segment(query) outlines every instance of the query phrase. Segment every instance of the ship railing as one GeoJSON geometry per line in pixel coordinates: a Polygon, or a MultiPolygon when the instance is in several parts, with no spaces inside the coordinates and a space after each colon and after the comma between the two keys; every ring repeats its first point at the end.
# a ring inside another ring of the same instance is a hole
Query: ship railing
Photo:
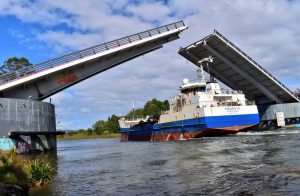
{"type": "Polygon", "coordinates": [[[201,101],[201,103],[180,103],[180,106],[174,106],[170,105],[170,109],[171,109],[176,112],[180,112],[179,111],[192,109],[206,107],[213,107],[236,106],[248,106],[255,105],[255,102],[250,101],[246,99],[242,100],[234,101],[201,101]],[[242,104],[243,103],[245,104],[242,104]]]}
{"type": "Polygon", "coordinates": [[[204,92],[210,92],[215,91],[215,94],[244,94],[243,91],[239,90],[225,89],[208,89],[204,92]]]}
{"type": "MultiPolygon", "coordinates": [[[[243,94],[243,91],[241,90],[235,90],[227,88],[221,88],[219,89],[213,89],[214,90],[217,92],[221,92],[223,94],[243,94]]],[[[206,90],[197,90],[197,92],[212,92],[212,89],[205,89],[206,90]]],[[[190,80],[189,83],[200,83],[200,81],[196,79],[192,79],[194,80],[190,80]]]]}
{"type": "Polygon", "coordinates": [[[135,34],[118,39],[98,45],[81,50],[56,58],[37,64],[24,67],[8,73],[0,73],[0,86],[11,81],[19,79],[29,75],[35,74],[44,70],[53,68],[58,66],[64,64],[96,54],[102,52],[106,51],[137,41],[149,38],[150,37],[170,31],[181,28],[185,25],[183,21],[180,21],[173,23],[156,28],[151,29],[146,31],[135,34]]]}
{"type": "MultiPolygon", "coordinates": [[[[237,94],[244,94],[243,91],[239,90],[225,89],[205,89],[207,90],[202,90],[192,91],[188,93],[189,95],[189,93],[192,94],[195,92],[196,94],[196,92],[205,93],[209,93],[214,92],[215,95],[221,94],[220,95],[224,94],[228,95],[237,94]]],[[[176,96],[177,99],[180,96],[176,96]]]]}

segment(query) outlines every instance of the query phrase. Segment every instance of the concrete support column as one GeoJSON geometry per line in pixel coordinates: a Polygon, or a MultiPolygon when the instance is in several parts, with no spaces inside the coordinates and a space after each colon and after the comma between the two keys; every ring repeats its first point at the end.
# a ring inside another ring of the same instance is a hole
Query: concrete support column
{"type": "Polygon", "coordinates": [[[22,153],[27,153],[33,151],[41,151],[56,150],[56,135],[62,133],[56,131],[55,109],[53,104],[37,101],[20,99],[0,98],[0,149],[7,150],[15,148],[17,152],[22,153]]]}

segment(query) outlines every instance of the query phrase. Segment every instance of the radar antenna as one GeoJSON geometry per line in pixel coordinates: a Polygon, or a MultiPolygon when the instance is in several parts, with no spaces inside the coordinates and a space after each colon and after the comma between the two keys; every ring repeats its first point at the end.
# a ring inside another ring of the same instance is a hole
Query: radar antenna
{"type": "Polygon", "coordinates": [[[211,56],[204,58],[198,61],[198,63],[199,69],[197,70],[198,74],[198,77],[201,82],[202,83],[206,83],[205,79],[204,68],[203,70],[203,65],[206,65],[209,71],[209,69],[208,64],[213,62],[213,57],[211,56]]]}

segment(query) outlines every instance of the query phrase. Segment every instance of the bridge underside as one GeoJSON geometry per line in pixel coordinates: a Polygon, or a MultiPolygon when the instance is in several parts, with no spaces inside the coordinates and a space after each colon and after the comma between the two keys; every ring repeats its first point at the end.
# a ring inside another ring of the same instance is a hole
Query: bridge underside
{"type": "MultiPolygon", "coordinates": [[[[160,39],[160,41],[153,43],[136,47],[114,54],[108,55],[102,58],[98,59],[94,61],[81,63],[80,65],[74,66],[55,74],[50,74],[41,79],[35,81],[31,81],[14,88],[6,90],[2,92],[2,97],[11,98],[16,98],[25,99],[30,98],[34,100],[42,100],[60,91],[84,80],[108,69],[142,55],[162,47],[161,44],[166,42],[160,39]]],[[[169,39],[176,39],[176,35],[174,38],[167,38],[169,39]]]]}
{"type": "Polygon", "coordinates": [[[229,87],[235,90],[241,90],[245,93],[246,99],[253,100],[258,104],[264,104],[285,103],[300,102],[291,91],[257,63],[238,48],[222,35],[216,31],[214,33],[184,48],[180,48],[179,54],[181,55],[196,65],[198,65],[198,61],[211,55],[215,59],[208,66],[204,66],[204,70],[215,76],[216,78],[229,87]]]}
{"type": "Polygon", "coordinates": [[[66,88],[106,70],[125,62],[160,48],[165,44],[171,41],[178,39],[181,32],[187,28],[181,20],[180,22],[174,23],[136,34],[110,42],[73,53],[34,66],[28,72],[28,68],[4,75],[5,76],[0,76],[0,97],[25,99],[42,100],[66,88]]]}

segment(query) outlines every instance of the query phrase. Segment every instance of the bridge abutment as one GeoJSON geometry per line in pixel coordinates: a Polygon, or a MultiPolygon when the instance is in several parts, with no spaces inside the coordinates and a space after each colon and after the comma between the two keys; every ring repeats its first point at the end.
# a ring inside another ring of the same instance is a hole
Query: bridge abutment
{"type": "Polygon", "coordinates": [[[27,153],[32,152],[43,151],[56,150],[56,134],[63,134],[63,132],[56,132],[55,108],[53,104],[48,103],[39,101],[21,99],[1,98],[0,99],[0,149],[7,150],[15,149],[19,153],[27,153]]]}
{"type": "Polygon", "coordinates": [[[284,104],[263,105],[258,105],[258,109],[260,116],[261,121],[259,125],[260,130],[261,129],[266,129],[284,127],[300,127],[300,103],[282,103],[284,104]],[[281,121],[283,122],[278,122],[281,121]]]}

